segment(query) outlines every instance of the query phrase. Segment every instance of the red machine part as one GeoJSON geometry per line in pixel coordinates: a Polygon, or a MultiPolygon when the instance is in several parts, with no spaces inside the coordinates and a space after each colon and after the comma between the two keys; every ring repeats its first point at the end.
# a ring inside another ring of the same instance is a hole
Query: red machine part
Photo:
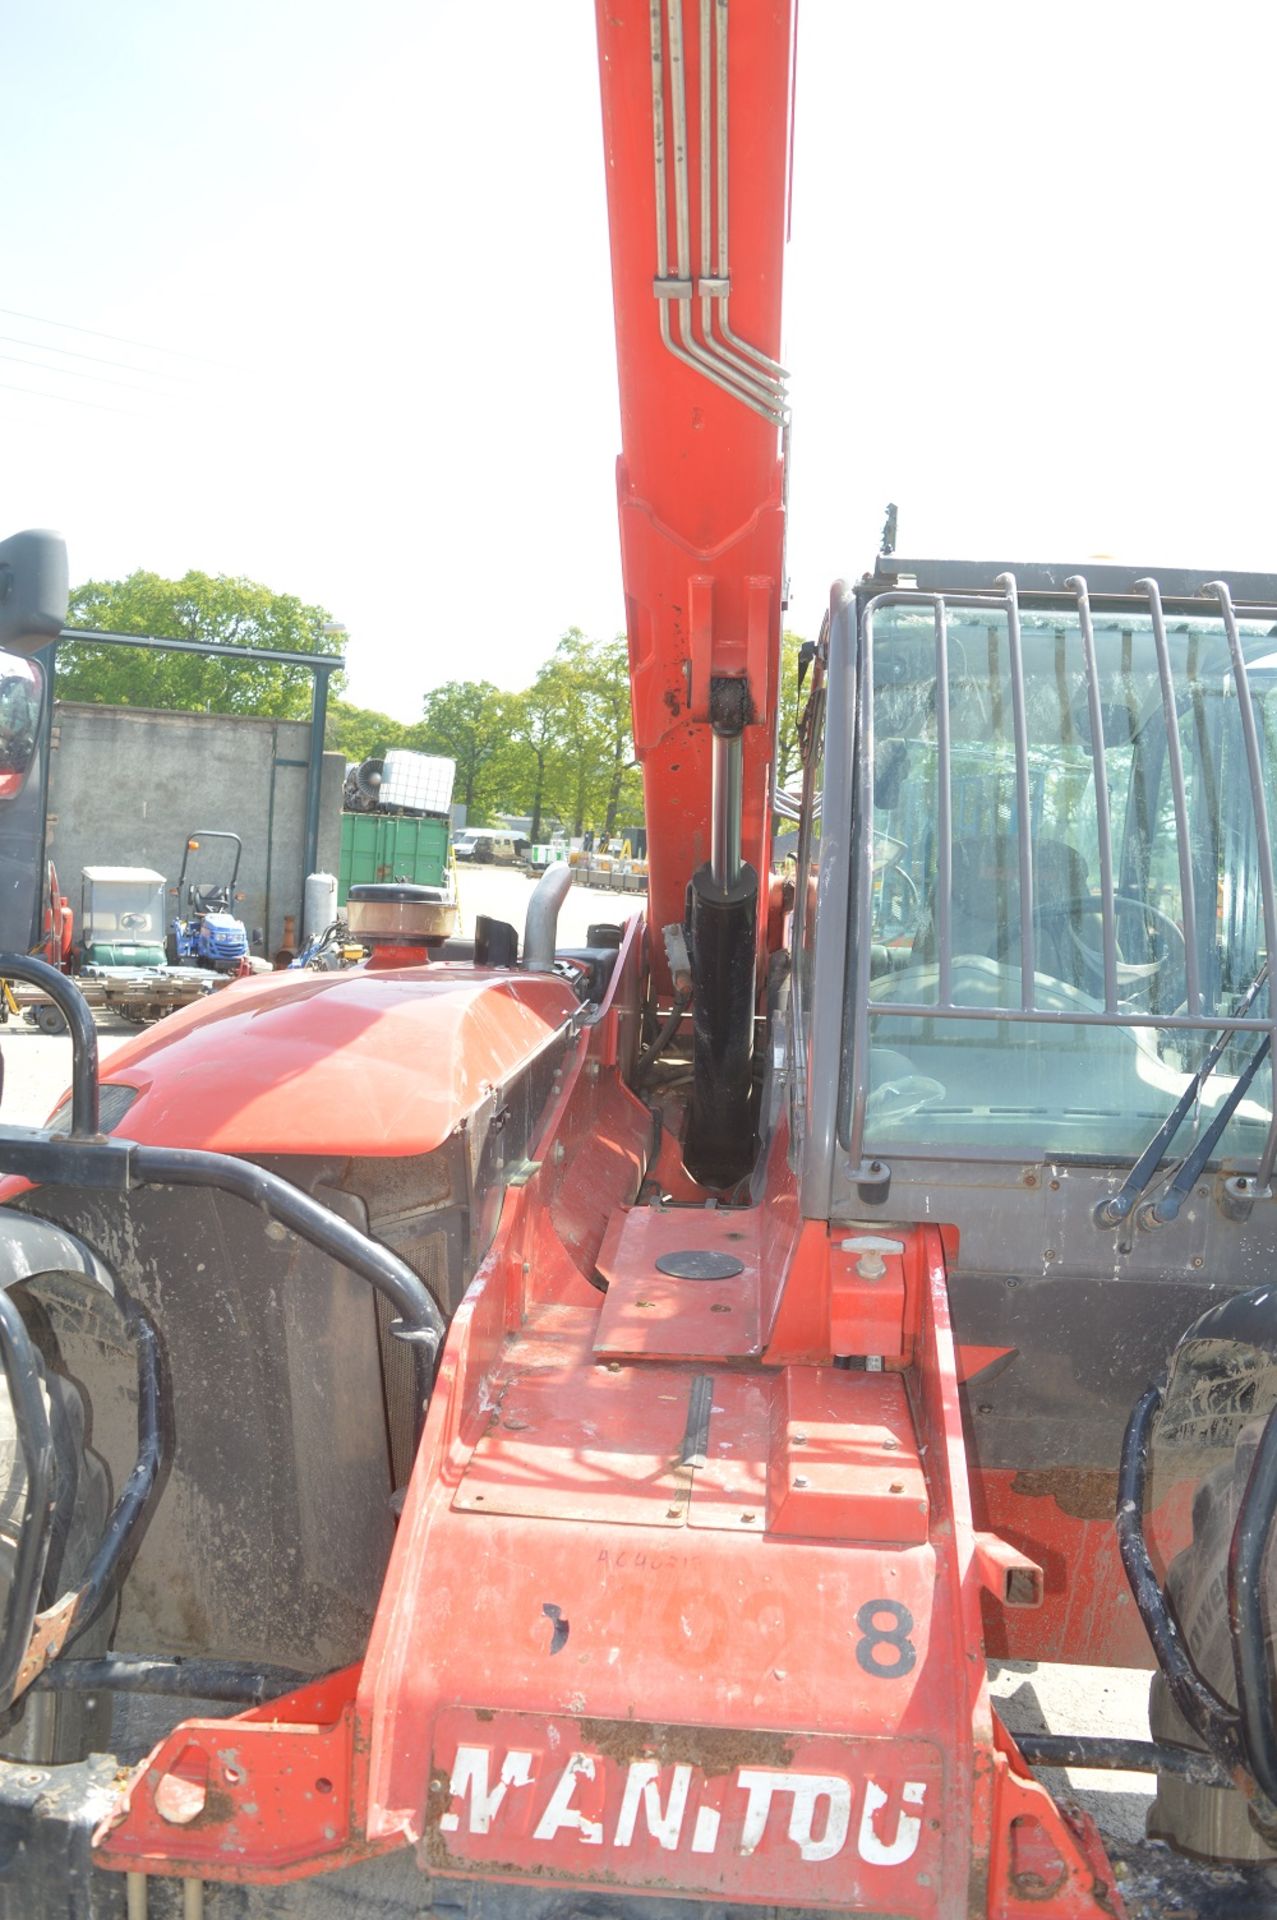
{"type": "Polygon", "coordinates": [[[550,975],[497,976],[481,970],[451,966],[386,971],[298,972],[243,980],[208,1003],[182,1010],[114,1052],[105,1081],[139,1088],[128,1115],[128,1137],[236,1153],[353,1153],[390,1156],[429,1153],[454,1131],[461,1119],[557,1034],[580,1006],[568,983],[550,975]],[[201,1100],[190,1102],[192,1076],[199,1076],[201,1100]]]}
{"type": "MultiPolygon", "coordinates": [[[[813,1287],[816,1237],[797,1223],[782,1139],[769,1158],[767,1196],[751,1209],[631,1208],[650,1149],[650,1117],[613,1070],[635,984],[638,942],[633,931],[619,965],[623,987],[601,1023],[578,1039],[546,1130],[562,1146],[508,1200],[499,1233],[453,1325],[363,1669],[232,1720],[178,1726],[136,1773],[97,1840],[102,1865],[222,1879],[286,1880],[408,1843],[437,1872],[902,1915],[1109,1920],[1122,1909],[1090,1829],[1071,1825],[1021,1765],[990,1711],[980,1619],[982,1585],[1004,1606],[1035,1600],[1031,1562],[977,1533],[971,1514],[941,1236],[934,1228],[904,1228],[858,1278],[899,1304],[899,1353],[835,1366],[845,1257],[868,1259],[826,1235],[827,1280],[813,1287]],[[680,1283],[726,1312],[690,1310],[681,1354],[668,1335],[682,1320],[656,1283],[673,1247],[723,1256],[740,1270],[680,1283]],[[791,1359],[780,1352],[787,1323],[822,1348],[810,1317],[792,1311],[792,1292],[825,1300],[824,1348],[791,1359]],[[605,1268],[618,1304],[590,1283],[605,1268]]],[[[884,1347],[896,1305],[867,1324],[884,1347]]]]}
{"type": "MultiPolygon", "coordinates": [[[[791,0],[764,0],[739,8],[599,0],[597,11],[623,444],[617,476],[636,753],[644,768],[651,924],[681,923],[689,874],[710,856],[710,682],[714,676],[745,677],[753,719],[744,738],[742,856],[764,877],[770,866],[769,790],[776,711],[784,558],[783,399],[763,363],[779,360],[782,259],[787,213],[794,24],[791,0]],[[727,90],[718,88],[720,48],[727,90]]],[[[664,976],[664,954],[653,953],[659,978],[664,976]]]]}
{"type": "MultiPolygon", "coordinates": [[[[632,1055],[641,937],[630,928],[601,1021],[573,1039],[527,1183],[507,1193],[497,1237],[453,1321],[365,1661],[360,1668],[236,1719],[178,1726],[135,1773],[96,1838],[103,1866],[229,1880],[287,1880],[406,1844],[427,1868],[453,1875],[942,1920],[1120,1920],[1123,1908],[1092,1829],[1062,1816],[995,1720],[987,1687],[982,1605],[1001,1621],[1039,1605],[1048,1584],[1027,1540],[976,1527],[964,1448],[941,1230],[913,1226],[870,1236],[799,1219],[783,1128],[771,1143],[763,1195],[748,1208],[636,1207],[643,1171],[672,1165],[615,1063],[632,1055]]],[[[794,27],[791,0],[709,1],[599,0],[598,17],[624,446],[618,477],[636,744],[646,779],[652,921],[681,921],[688,875],[709,855],[710,700],[715,679],[741,679],[748,692],[741,851],[766,884],[783,571],[783,392],[777,369],[794,27]]],[[[506,1000],[451,970],[403,976],[403,1005],[363,999],[394,982],[323,977],[259,1003],[251,983],[204,1023],[219,1060],[272,1009],[274,1058],[232,1112],[212,1113],[205,1145],[308,1151],[296,1128],[319,1110],[329,1152],[335,1111],[364,1152],[422,1152],[567,1017],[563,982],[505,982],[506,1000]],[[313,994],[330,990],[343,1061],[330,1072],[319,1056],[313,994]],[[376,1089],[378,1120],[347,1108],[358,1060],[376,1089]],[[276,1139],[280,1064],[286,1065],[288,1133],[276,1139]]],[[[179,1086],[150,1047],[121,1061],[114,1076],[142,1085],[129,1130],[166,1128],[179,1086]]]]}
{"type": "Polygon", "coordinates": [[[41,924],[41,939],[35,951],[51,964],[64,972],[71,972],[73,963],[74,929],[73,911],[66,896],[61,893],[55,865],[51,860],[47,864],[47,885],[41,924]]]}

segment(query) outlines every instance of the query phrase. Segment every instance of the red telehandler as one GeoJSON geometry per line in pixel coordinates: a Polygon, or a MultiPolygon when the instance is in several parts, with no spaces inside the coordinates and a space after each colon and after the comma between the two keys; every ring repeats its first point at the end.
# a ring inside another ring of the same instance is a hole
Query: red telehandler
{"type": "MultiPolygon", "coordinates": [[[[779,338],[793,49],[790,0],[598,0],[598,24],[623,426],[618,484],[637,749],[646,774],[650,910],[566,950],[555,939],[567,868],[544,874],[522,930],[484,921],[469,948],[446,941],[428,888],[352,888],[351,932],[373,949],[366,968],[250,981],[119,1050],[99,1080],[92,1025],[73,985],[17,951],[0,974],[41,980],[73,1027],[73,1090],[46,1129],[0,1128],[0,1354],[5,1364],[0,1911],[9,1916],[331,1913],[713,1920],[739,1909],[959,1920],[1272,1913],[1277,1771],[1267,1604],[1277,1469],[1270,956],[1277,948],[1270,809],[1277,768],[1277,579],[1094,567],[904,560],[888,550],[856,585],[838,585],[804,666],[803,783],[794,850],[771,871],[788,418],[779,338]],[[1152,1741],[1007,1733],[989,1699],[988,1658],[1151,1667],[1152,1741]],[[1055,1803],[1034,1765],[1156,1773],[1151,1846],[1112,1863],[1088,1819],[1055,1803]]],[[[30,655],[59,629],[57,547],[30,535],[0,553],[0,644],[30,655]]]]}

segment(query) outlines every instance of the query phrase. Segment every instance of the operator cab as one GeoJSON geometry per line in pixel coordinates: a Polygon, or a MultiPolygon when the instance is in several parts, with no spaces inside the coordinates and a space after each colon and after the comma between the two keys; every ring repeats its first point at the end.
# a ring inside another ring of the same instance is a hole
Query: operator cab
{"type": "Polygon", "coordinates": [[[1131,1161],[1185,1092],[1222,1024],[1231,1037],[1198,1102],[1203,1125],[1232,1099],[1218,1153],[1255,1164],[1264,1156],[1272,1121],[1271,1064],[1265,1056],[1234,1100],[1267,1021],[1267,985],[1254,986],[1273,941],[1268,815],[1277,799],[1277,581],[1235,581],[1237,605],[1176,576],[1160,596],[1145,577],[1094,568],[1089,594],[1066,569],[993,570],[890,561],[855,593],[857,704],[826,787],[825,819],[836,801],[853,823],[848,891],[851,961],[839,989],[842,1060],[836,1134],[855,1162],[890,1152],[1131,1161]]]}

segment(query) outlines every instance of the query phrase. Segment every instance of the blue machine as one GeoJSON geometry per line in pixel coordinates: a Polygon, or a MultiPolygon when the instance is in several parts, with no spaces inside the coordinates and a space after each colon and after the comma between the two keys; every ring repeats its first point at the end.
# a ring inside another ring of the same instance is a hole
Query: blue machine
{"type": "Polygon", "coordinates": [[[179,912],[170,923],[165,949],[170,964],[198,965],[225,972],[237,972],[250,952],[246,929],[231,907],[242,853],[242,843],[237,834],[199,829],[187,837],[177,888],[179,912]],[[210,863],[191,859],[214,842],[229,842],[234,850],[229,878],[218,877],[216,866],[210,878],[210,863]],[[194,869],[188,881],[188,865],[194,869]]]}

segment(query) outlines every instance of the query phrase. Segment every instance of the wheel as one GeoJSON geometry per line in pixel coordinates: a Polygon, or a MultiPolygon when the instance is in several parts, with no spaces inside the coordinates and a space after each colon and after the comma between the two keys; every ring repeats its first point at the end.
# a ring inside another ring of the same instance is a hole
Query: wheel
{"type": "Polygon", "coordinates": [[[66,1031],[65,1019],[59,1008],[51,1004],[38,1004],[35,1010],[35,1018],[38,1029],[47,1034],[56,1034],[66,1031]]]}
{"type": "MultiPolygon", "coordinates": [[[[1194,1500],[1192,1543],[1173,1559],[1167,1573],[1166,1594],[1187,1636],[1195,1665],[1221,1696],[1235,1705],[1236,1693],[1226,1591],[1226,1567],[1234,1523],[1264,1421],[1259,1419],[1242,1430],[1232,1461],[1216,1470],[1199,1486],[1194,1500]]],[[[1178,1776],[1159,1775],[1157,1793],[1147,1816],[1148,1835],[1196,1858],[1235,1862],[1272,1862],[1277,1859],[1277,1834],[1270,1843],[1250,1822],[1248,1802],[1240,1791],[1194,1787],[1178,1776]]],[[[1200,1749],[1200,1742],[1179,1713],[1163,1675],[1159,1671],[1150,1678],[1149,1726],[1153,1739],[1200,1749]]],[[[1271,1561],[1267,1585],[1270,1594],[1277,1594],[1271,1561]]]]}
{"type": "MultiPolygon", "coordinates": [[[[104,1532],[110,1504],[109,1478],[104,1464],[85,1445],[85,1402],[76,1384],[58,1368],[51,1336],[46,1336],[40,1362],[41,1384],[53,1434],[59,1490],[39,1608],[44,1609],[79,1583],[104,1532]]],[[[36,1691],[22,1696],[8,1716],[0,1717],[0,1757],[50,1764],[77,1760],[108,1747],[111,1721],[110,1696],[36,1691]]],[[[0,1380],[0,1589],[7,1592],[26,1489],[25,1465],[19,1452],[10,1399],[0,1380]]],[[[110,1605],[73,1645],[75,1654],[86,1657],[108,1651],[114,1610],[110,1605]]]]}
{"type": "MultiPolygon", "coordinates": [[[[1176,1349],[1164,1407],[1153,1436],[1154,1460],[1202,1476],[1193,1498],[1191,1540],[1168,1566],[1164,1592],[1197,1669],[1223,1699],[1236,1705],[1237,1691],[1229,1620],[1228,1563],[1233,1531],[1260,1437],[1277,1400],[1277,1355],[1247,1339],[1241,1321],[1247,1296],[1238,1296],[1202,1319],[1176,1349]]],[[[1176,1775],[1161,1774],[1147,1821],[1148,1834],[1195,1858],[1216,1861],[1273,1863],[1277,1858],[1277,1834],[1268,1834],[1252,1821],[1249,1802],[1241,1791],[1196,1787],[1176,1775]]],[[[1183,1719],[1161,1672],[1150,1683],[1149,1724],[1154,1739],[1201,1750],[1202,1742],[1183,1719]]],[[[1277,1604],[1277,1552],[1269,1551],[1263,1578],[1270,1606],[1277,1604]]],[[[1270,1661],[1275,1628],[1268,1628],[1270,1661]]]]}

